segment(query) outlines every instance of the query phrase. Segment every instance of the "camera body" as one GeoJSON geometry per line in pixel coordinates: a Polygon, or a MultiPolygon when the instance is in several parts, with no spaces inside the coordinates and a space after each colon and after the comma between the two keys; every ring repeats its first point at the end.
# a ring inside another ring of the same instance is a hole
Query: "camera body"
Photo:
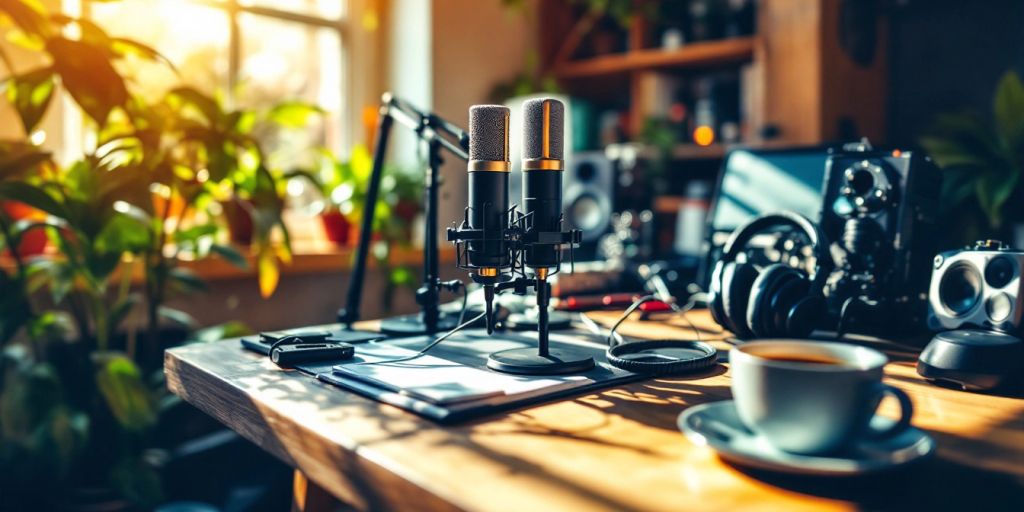
{"type": "Polygon", "coordinates": [[[820,225],[832,245],[831,253],[836,262],[836,269],[829,278],[826,293],[829,310],[839,321],[839,332],[906,337],[925,333],[931,260],[937,251],[937,220],[942,176],[940,170],[923,154],[907,151],[875,151],[864,145],[834,153],[827,160],[820,225]]]}
{"type": "Polygon", "coordinates": [[[1024,305],[1022,299],[1024,252],[1016,251],[995,240],[978,241],[973,247],[941,253],[934,257],[929,296],[928,327],[934,331],[970,328],[977,328],[1018,335],[1022,334],[1022,325],[1024,318],[1024,305]]]}

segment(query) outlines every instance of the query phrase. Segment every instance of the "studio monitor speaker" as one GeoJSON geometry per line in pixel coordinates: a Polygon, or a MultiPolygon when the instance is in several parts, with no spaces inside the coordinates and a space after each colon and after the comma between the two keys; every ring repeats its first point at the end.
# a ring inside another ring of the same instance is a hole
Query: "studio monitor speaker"
{"type": "Polygon", "coordinates": [[[600,238],[609,228],[613,212],[614,168],[612,161],[601,151],[577,152],[567,164],[564,177],[563,192],[563,205],[567,227],[581,230],[584,248],[588,245],[595,245],[600,238]]]}

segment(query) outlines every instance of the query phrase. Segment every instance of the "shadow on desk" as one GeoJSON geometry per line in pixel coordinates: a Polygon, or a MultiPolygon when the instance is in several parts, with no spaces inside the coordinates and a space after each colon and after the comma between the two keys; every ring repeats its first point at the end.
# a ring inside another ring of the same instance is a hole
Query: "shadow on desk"
{"type": "Polygon", "coordinates": [[[800,475],[788,475],[746,468],[730,464],[735,470],[752,479],[791,491],[811,496],[852,502],[861,508],[869,510],[926,510],[930,511],[953,510],[1017,511],[1024,510],[1024,494],[1015,476],[982,470],[934,457],[919,463],[892,471],[868,476],[835,478],[800,475]]]}
{"type": "Polygon", "coordinates": [[[613,439],[596,437],[587,435],[609,425],[614,417],[623,418],[662,430],[677,432],[676,419],[681,409],[697,404],[729,398],[728,386],[718,385],[703,385],[689,382],[721,375],[727,371],[724,366],[718,365],[702,372],[688,376],[650,380],[588,394],[572,399],[572,403],[598,412],[594,422],[569,428],[562,428],[547,424],[530,413],[536,406],[525,407],[500,417],[486,418],[475,423],[482,424],[503,420],[517,426],[509,430],[501,430],[502,435],[510,433],[557,437],[610,447],[615,447],[658,457],[658,451],[635,442],[622,442],[613,439]]]}

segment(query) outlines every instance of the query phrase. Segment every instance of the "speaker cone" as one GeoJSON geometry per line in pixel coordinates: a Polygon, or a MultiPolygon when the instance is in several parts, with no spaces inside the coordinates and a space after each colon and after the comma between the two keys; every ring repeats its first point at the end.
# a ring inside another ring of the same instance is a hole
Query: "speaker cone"
{"type": "Polygon", "coordinates": [[[942,277],[939,286],[939,298],[943,306],[951,313],[956,316],[964,315],[973,309],[980,299],[982,291],[982,277],[976,268],[967,264],[957,264],[948,269],[942,277]]]}
{"type": "Polygon", "coordinates": [[[986,266],[985,271],[985,281],[994,288],[1002,288],[1008,284],[1013,278],[1015,273],[1014,268],[1015,266],[1013,260],[1005,256],[997,256],[990,261],[986,266]]]}

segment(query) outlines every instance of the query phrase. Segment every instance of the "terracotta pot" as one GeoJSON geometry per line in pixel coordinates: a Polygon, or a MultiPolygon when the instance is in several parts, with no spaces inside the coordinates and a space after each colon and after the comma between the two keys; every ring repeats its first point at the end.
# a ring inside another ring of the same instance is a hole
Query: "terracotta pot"
{"type": "Polygon", "coordinates": [[[320,217],[326,238],[339,247],[346,247],[350,245],[350,241],[353,233],[352,225],[346,217],[339,210],[333,209],[326,212],[322,213],[320,217]]]}
{"type": "MultiPolygon", "coordinates": [[[[23,233],[18,246],[16,250],[18,255],[23,258],[40,255],[45,252],[48,242],[47,235],[45,229],[40,228],[36,228],[23,233]]],[[[11,220],[16,221],[27,219],[41,220],[46,218],[45,214],[20,202],[14,201],[4,201],[2,206],[6,214],[11,220]]]]}
{"type": "Polygon", "coordinates": [[[418,202],[404,199],[398,201],[394,208],[394,211],[396,215],[408,224],[412,222],[420,212],[420,206],[418,202]]]}
{"type": "Polygon", "coordinates": [[[229,235],[232,242],[241,245],[249,245],[252,243],[254,230],[252,214],[253,208],[253,204],[248,200],[237,198],[233,198],[223,204],[224,211],[228,224],[229,235]]]}

